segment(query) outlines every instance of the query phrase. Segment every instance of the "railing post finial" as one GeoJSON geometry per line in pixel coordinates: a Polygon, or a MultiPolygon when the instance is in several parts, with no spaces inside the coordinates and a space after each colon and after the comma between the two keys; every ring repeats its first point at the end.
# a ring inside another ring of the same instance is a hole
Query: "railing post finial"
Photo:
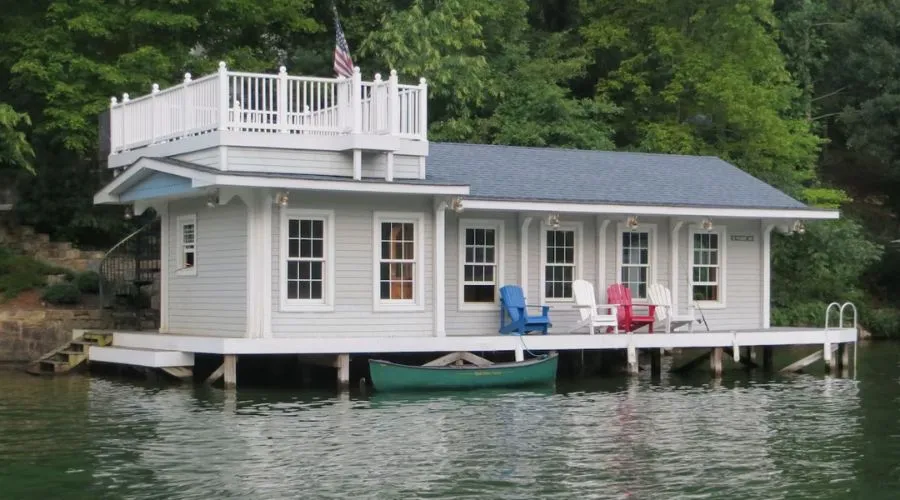
{"type": "Polygon", "coordinates": [[[380,83],[382,80],[381,74],[380,73],[376,73],[374,76],[374,78],[375,82],[380,83]]]}
{"type": "Polygon", "coordinates": [[[122,102],[125,103],[129,102],[129,94],[127,93],[123,93],[122,102]]]}
{"type": "Polygon", "coordinates": [[[153,83],[151,87],[151,93],[155,94],[159,92],[159,86],[157,83],[153,83]]]}
{"type": "Polygon", "coordinates": [[[184,83],[190,83],[192,79],[192,76],[190,72],[186,72],[184,75],[184,83]]]}
{"type": "Polygon", "coordinates": [[[279,75],[286,74],[287,72],[286,66],[282,65],[279,68],[279,75]]]}
{"type": "Polygon", "coordinates": [[[220,61],[218,64],[218,69],[220,72],[228,70],[227,69],[227,67],[225,61],[220,61]]]}
{"type": "Polygon", "coordinates": [[[116,97],[114,96],[112,96],[110,101],[111,107],[115,106],[117,103],[118,102],[116,97]]]}

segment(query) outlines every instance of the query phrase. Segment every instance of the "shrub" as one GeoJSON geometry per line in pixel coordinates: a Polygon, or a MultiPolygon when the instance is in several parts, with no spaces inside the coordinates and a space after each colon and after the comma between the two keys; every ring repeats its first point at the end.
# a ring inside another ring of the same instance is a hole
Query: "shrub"
{"type": "Polygon", "coordinates": [[[81,293],[92,294],[97,294],[100,290],[100,277],[98,273],[94,271],[87,271],[76,275],[74,282],[81,293]]]}
{"type": "Polygon", "coordinates": [[[42,297],[46,302],[57,305],[66,305],[77,304],[80,300],[81,294],[77,286],[71,283],[66,282],[53,285],[44,290],[42,297]]]}
{"type": "Polygon", "coordinates": [[[900,311],[890,308],[872,308],[865,311],[864,315],[860,316],[860,323],[868,329],[874,338],[895,338],[900,336],[900,311]]]}

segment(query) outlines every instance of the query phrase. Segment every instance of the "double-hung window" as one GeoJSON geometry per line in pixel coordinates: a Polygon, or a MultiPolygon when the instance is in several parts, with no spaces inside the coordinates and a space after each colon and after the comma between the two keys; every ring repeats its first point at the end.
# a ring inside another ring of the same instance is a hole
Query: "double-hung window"
{"type": "Polygon", "coordinates": [[[281,236],[281,266],[281,300],[282,310],[319,310],[329,310],[333,309],[334,287],[334,243],[333,212],[293,209],[284,209],[282,213],[281,236]]]}
{"type": "Polygon", "coordinates": [[[459,243],[460,268],[459,285],[459,310],[495,310],[498,296],[498,284],[502,274],[501,266],[503,253],[503,221],[471,220],[460,220],[459,243]]]}
{"type": "Polygon", "coordinates": [[[723,229],[708,231],[698,228],[692,228],[690,238],[690,295],[691,301],[706,307],[724,306],[725,300],[724,291],[725,237],[723,229]]]}
{"type": "Polygon", "coordinates": [[[376,310],[421,310],[424,306],[424,245],[423,236],[424,216],[419,214],[376,212],[374,228],[375,268],[375,281],[376,285],[374,305],[376,310]]]}
{"type": "Polygon", "coordinates": [[[655,239],[656,233],[655,226],[647,224],[642,224],[637,229],[629,229],[623,225],[619,225],[618,246],[618,281],[628,287],[634,299],[646,299],[648,286],[655,281],[655,239]]]}
{"type": "Polygon", "coordinates": [[[582,225],[576,223],[562,224],[557,227],[542,224],[541,233],[541,249],[543,270],[541,278],[542,301],[568,301],[573,299],[572,285],[575,280],[580,279],[581,269],[581,257],[582,225]]]}
{"type": "Polygon", "coordinates": [[[178,276],[195,276],[197,272],[197,223],[195,214],[178,216],[176,220],[178,242],[177,263],[175,274],[178,276]]]}

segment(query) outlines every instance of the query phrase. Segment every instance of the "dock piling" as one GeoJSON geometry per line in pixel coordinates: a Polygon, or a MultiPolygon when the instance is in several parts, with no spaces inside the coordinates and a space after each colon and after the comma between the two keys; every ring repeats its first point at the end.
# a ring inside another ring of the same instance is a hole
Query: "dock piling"
{"type": "Polygon", "coordinates": [[[225,355],[223,360],[224,374],[224,385],[225,389],[232,389],[236,388],[237,378],[236,368],[237,364],[237,355],[232,354],[230,355],[225,355]]]}
{"type": "Polygon", "coordinates": [[[772,371],[773,367],[773,349],[770,345],[765,347],[763,347],[762,358],[763,365],[763,369],[767,372],[772,371]]]}
{"type": "Polygon", "coordinates": [[[637,352],[636,348],[632,345],[627,346],[627,373],[634,375],[637,375],[639,372],[639,366],[637,352]]]}
{"type": "Polygon", "coordinates": [[[723,348],[718,347],[713,349],[712,354],[710,358],[710,363],[711,369],[715,377],[721,377],[723,369],[723,348]]]}
{"type": "Polygon", "coordinates": [[[337,368],[338,386],[339,390],[344,391],[349,388],[350,380],[350,354],[339,354],[337,357],[337,368]]]}
{"type": "Polygon", "coordinates": [[[651,349],[650,355],[651,367],[651,377],[659,377],[661,374],[661,367],[662,349],[651,349]]]}

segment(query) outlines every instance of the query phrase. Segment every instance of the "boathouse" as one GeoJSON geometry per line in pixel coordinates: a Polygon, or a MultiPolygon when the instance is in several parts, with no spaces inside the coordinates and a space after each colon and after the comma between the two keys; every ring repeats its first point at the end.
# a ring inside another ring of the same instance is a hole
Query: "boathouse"
{"type": "Polygon", "coordinates": [[[137,97],[113,98],[109,109],[108,166],[119,174],[93,198],[96,203],[126,205],[137,215],[151,208],[160,218],[159,270],[160,331],[115,332],[112,346],[91,348],[91,360],[147,366],[192,366],[194,353],[222,354],[233,366],[235,356],[246,354],[332,355],[345,380],[349,355],[375,353],[481,351],[573,350],[691,347],[726,348],[796,344],[822,344],[829,359],[832,345],[856,341],[856,327],[793,329],[770,327],[770,244],[773,231],[802,231],[806,221],[839,218],[839,212],[809,207],[719,158],[711,157],[428,142],[427,83],[401,84],[395,73],[363,82],[358,68],[351,79],[325,78],[234,72],[220,64],[219,72],[137,97]],[[603,304],[610,284],[625,284],[635,303],[647,303],[653,284],[667,287],[672,314],[701,311],[706,323],[668,332],[663,327],[626,334],[590,333],[577,327],[580,317],[573,297],[573,282],[588,281],[603,304]],[[550,306],[550,335],[500,335],[500,287],[519,285],[530,303],[550,306]]]}

